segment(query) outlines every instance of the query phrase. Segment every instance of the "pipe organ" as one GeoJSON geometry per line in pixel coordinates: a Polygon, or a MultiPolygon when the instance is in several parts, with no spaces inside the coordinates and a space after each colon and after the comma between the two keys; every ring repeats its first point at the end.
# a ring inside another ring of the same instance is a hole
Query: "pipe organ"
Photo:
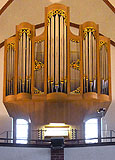
{"type": "Polygon", "coordinates": [[[50,11],[48,14],[48,23],[47,27],[48,35],[47,39],[48,53],[48,60],[47,64],[48,72],[48,78],[47,76],[48,82],[48,93],[57,92],[62,92],[67,93],[67,87],[66,89],[67,84],[66,83],[67,73],[66,68],[67,68],[66,64],[67,58],[66,52],[67,40],[67,30],[66,21],[67,17],[65,11],[56,9],[57,10],[50,11]]]}
{"type": "Polygon", "coordinates": [[[111,102],[111,79],[110,56],[110,39],[99,35],[99,26],[93,22],[86,22],[80,25],[79,30],[79,35],[75,35],[70,31],[69,8],[60,4],[54,4],[46,7],[45,14],[45,22],[44,31],[40,36],[36,36],[35,26],[25,22],[16,26],[16,36],[10,38],[5,41],[4,71],[4,97],[3,101],[10,116],[14,118],[21,117],[25,118],[29,117],[32,121],[32,123],[36,124],[63,123],[79,125],[87,117],[98,117],[97,110],[104,107],[107,110],[111,102]]]}
{"type": "Polygon", "coordinates": [[[16,46],[16,41],[15,43],[16,38],[14,36],[13,38],[9,38],[5,43],[6,49],[5,47],[6,56],[5,61],[6,61],[5,63],[7,71],[5,79],[6,79],[5,82],[6,80],[5,84],[6,82],[6,87],[5,91],[6,89],[5,93],[6,91],[6,96],[10,95],[14,95],[14,80],[15,82],[14,77],[14,64],[15,60],[16,46]]]}
{"type": "Polygon", "coordinates": [[[84,27],[81,32],[83,33],[81,33],[83,37],[83,90],[84,94],[86,92],[97,92],[97,72],[96,63],[97,65],[96,49],[97,37],[96,39],[98,32],[97,34],[98,30],[94,29],[98,27],[96,25],[95,28],[88,26],[89,27],[84,27]]]}

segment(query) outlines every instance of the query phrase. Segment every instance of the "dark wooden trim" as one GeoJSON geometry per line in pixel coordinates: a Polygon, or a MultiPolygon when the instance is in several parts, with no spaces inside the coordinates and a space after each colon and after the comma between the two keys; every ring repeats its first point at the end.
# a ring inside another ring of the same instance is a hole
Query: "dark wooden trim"
{"type": "Polygon", "coordinates": [[[115,7],[107,0],[103,0],[110,9],[115,13],[115,7]]]}
{"type": "Polygon", "coordinates": [[[96,147],[101,146],[113,146],[114,145],[115,147],[115,142],[104,142],[100,143],[92,143],[86,144],[88,143],[84,144],[75,144],[77,143],[68,144],[66,143],[64,147],[65,148],[78,147],[91,147],[95,146],[93,147],[98,146],[96,147]]]}
{"type": "Polygon", "coordinates": [[[50,148],[50,144],[43,144],[45,143],[41,144],[43,143],[39,144],[18,144],[14,143],[16,144],[12,143],[0,143],[0,148],[1,146],[4,147],[19,147],[30,148],[28,147],[35,148],[50,148]]]}
{"type": "Polygon", "coordinates": [[[80,29],[79,28],[79,24],[77,24],[70,22],[70,26],[73,27],[80,29]]]}
{"type": "Polygon", "coordinates": [[[45,23],[43,23],[35,25],[35,29],[37,29],[45,26],[45,23]]]}
{"type": "Polygon", "coordinates": [[[8,0],[6,4],[0,9],[0,15],[5,11],[14,0],[8,0]]]}
{"type": "MultiPolygon", "coordinates": [[[[45,23],[42,23],[35,25],[35,29],[38,29],[45,26],[45,23]]],[[[80,29],[79,28],[79,24],[77,24],[70,22],[70,26],[76,28],[80,29]]],[[[112,40],[110,40],[111,46],[112,44],[115,48],[115,42],[112,40]]],[[[0,47],[1,49],[4,45],[4,42],[6,41],[4,41],[0,43],[0,47]]],[[[105,36],[103,34],[99,33],[99,35],[105,36]]],[[[10,37],[16,36],[14,35],[10,37]]]]}
{"type": "Polygon", "coordinates": [[[5,42],[4,40],[1,44],[0,42],[0,47],[1,49],[4,45],[4,41],[5,42]]]}

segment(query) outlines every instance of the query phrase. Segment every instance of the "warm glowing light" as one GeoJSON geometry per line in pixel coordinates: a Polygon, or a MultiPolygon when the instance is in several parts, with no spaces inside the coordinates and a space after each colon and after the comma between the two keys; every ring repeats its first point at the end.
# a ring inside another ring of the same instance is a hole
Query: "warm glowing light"
{"type": "Polygon", "coordinates": [[[16,122],[16,140],[17,138],[16,143],[27,144],[28,132],[28,122],[26,120],[22,119],[17,119],[16,122]]]}
{"type": "Polygon", "coordinates": [[[47,136],[51,137],[52,136],[65,136],[63,137],[68,136],[68,134],[69,128],[46,128],[46,130],[44,134],[45,138],[47,136]]]}
{"type": "MultiPolygon", "coordinates": [[[[98,123],[97,119],[91,119],[87,121],[85,125],[85,138],[88,139],[93,138],[97,138],[98,136],[98,123]]],[[[99,141],[97,139],[94,139],[90,140],[86,140],[86,143],[96,143],[99,141]]]]}
{"type": "Polygon", "coordinates": [[[44,135],[45,137],[48,136],[46,137],[50,136],[48,137],[57,136],[64,136],[64,137],[68,136],[69,132],[69,126],[64,123],[50,123],[49,125],[45,126],[45,131],[44,135]]]}
{"type": "Polygon", "coordinates": [[[66,124],[64,123],[51,123],[47,126],[66,126],[66,124]]]}

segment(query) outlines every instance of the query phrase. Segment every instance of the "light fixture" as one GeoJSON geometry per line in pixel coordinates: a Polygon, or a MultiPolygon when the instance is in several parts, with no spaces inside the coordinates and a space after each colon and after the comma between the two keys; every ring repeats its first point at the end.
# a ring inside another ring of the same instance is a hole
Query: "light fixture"
{"type": "Polygon", "coordinates": [[[101,109],[97,110],[98,113],[101,114],[99,113],[104,113],[106,110],[106,108],[99,108],[101,109]]]}

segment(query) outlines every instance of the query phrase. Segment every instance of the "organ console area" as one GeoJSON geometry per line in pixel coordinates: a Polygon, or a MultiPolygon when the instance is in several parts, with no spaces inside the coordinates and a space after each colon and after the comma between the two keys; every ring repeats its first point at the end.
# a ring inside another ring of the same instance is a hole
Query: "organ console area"
{"type": "Polygon", "coordinates": [[[74,125],[78,126],[82,124],[85,118],[98,117],[98,109],[103,108],[107,110],[111,102],[111,73],[110,50],[110,39],[99,35],[99,26],[93,22],[85,22],[79,26],[79,35],[73,34],[70,30],[70,22],[69,7],[59,4],[54,4],[45,8],[45,20],[44,31],[41,35],[37,36],[35,26],[29,23],[24,22],[16,26],[16,35],[7,39],[5,42],[4,63],[4,86],[3,101],[8,112],[11,117],[17,119],[17,118],[30,119],[34,125],[45,125],[51,123],[65,123],[69,125],[74,125]]]}

